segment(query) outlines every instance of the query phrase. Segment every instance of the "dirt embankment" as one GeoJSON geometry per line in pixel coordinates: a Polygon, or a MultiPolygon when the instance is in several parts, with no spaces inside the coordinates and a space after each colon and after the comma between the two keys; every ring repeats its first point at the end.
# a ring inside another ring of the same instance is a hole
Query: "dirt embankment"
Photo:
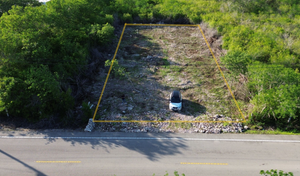
{"type": "MultiPolygon", "coordinates": [[[[198,27],[189,27],[127,26],[116,58],[119,66],[125,70],[123,77],[119,76],[112,73],[109,78],[99,108],[97,116],[98,120],[146,120],[157,121],[161,123],[104,123],[98,124],[99,129],[107,131],[126,131],[130,130],[141,131],[176,131],[189,130],[206,132],[210,129],[214,131],[212,127],[216,127],[220,133],[225,127],[221,124],[193,123],[163,123],[164,120],[201,121],[235,121],[241,119],[238,109],[235,104],[212,56],[198,27]],[[169,100],[169,96],[172,90],[178,90],[182,93],[183,99],[183,108],[181,112],[173,112],[168,109],[169,100]],[[121,98],[125,94],[125,101],[121,98]]],[[[215,30],[208,29],[205,24],[201,24],[204,33],[218,61],[220,56],[224,55],[226,51],[221,50],[222,39],[215,30]]],[[[89,88],[93,91],[94,100],[90,100],[96,105],[107,74],[108,69],[106,68],[99,71],[98,82],[89,88]]],[[[236,124],[233,131],[238,130],[242,125],[236,124]]],[[[226,75],[227,70],[221,66],[226,75]]],[[[111,60],[113,56],[111,53],[111,60]]]]}

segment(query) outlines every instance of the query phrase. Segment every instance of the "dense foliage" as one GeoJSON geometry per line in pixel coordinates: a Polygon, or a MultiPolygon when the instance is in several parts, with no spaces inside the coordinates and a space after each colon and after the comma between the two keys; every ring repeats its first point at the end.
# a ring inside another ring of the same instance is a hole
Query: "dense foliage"
{"type": "Polygon", "coordinates": [[[3,13],[8,12],[12,7],[13,6],[19,6],[23,7],[28,6],[38,6],[42,5],[42,3],[36,0],[0,0],[0,17],[1,17],[3,13]]]}
{"type": "Polygon", "coordinates": [[[72,77],[77,74],[79,70],[86,69],[88,51],[91,46],[103,46],[108,44],[114,36],[114,27],[129,22],[158,22],[163,21],[167,23],[200,23],[202,20],[218,30],[219,34],[223,36],[223,48],[229,51],[221,60],[231,72],[233,77],[243,74],[249,78],[246,86],[249,91],[250,99],[247,103],[253,105],[246,114],[251,122],[272,125],[282,129],[288,127],[300,129],[300,121],[300,90],[298,86],[300,75],[298,71],[300,55],[300,0],[213,0],[209,1],[203,0],[58,0],[52,0],[44,6],[35,5],[32,0],[25,4],[15,3],[22,6],[11,6],[8,0],[0,0],[0,12],[4,13],[0,19],[0,46],[1,57],[0,84],[0,111],[5,115],[7,110],[12,115],[26,117],[32,120],[43,118],[53,115],[65,116],[66,110],[73,108],[75,100],[69,85],[72,77]]]}
{"type": "Polygon", "coordinates": [[[1,54],[0,87],[0,112],[8,112],[10,116],[21,116],[33,121],[48,117],[55,115],[64,118],[68,109],[72,109],[74,105],[74,98],[70,86],[72,82],[72,77],[77,74],[79,70],[85,69],[87,63],[88,47],[95,45],[104,45],[109,42],[113,35],[114,29],[111,25],[112,21],[112,15],[105,14],[105,10],[101,10],[107,5],[105,1],[67,0],[64,1],[54,0],[45,5],[37,7],[27,6],[24,8],[20,6],[12,6],[12,9],[2,15],[0,22],[0,50],[1,54]]]}

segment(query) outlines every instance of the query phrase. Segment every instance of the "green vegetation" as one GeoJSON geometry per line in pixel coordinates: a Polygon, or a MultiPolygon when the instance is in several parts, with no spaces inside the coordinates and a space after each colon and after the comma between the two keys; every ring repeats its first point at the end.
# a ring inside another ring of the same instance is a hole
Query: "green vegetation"
{"type": "Polygon", "coordinates": [[[0,0],[0,17],[1,17],[3,13],[7,12],[11,9],[13,5],[22,6],[20,7],[31,6],[38,6],[42,5],[42,3],[36,0],[12,0],[14,1],[10,0],[0,0]]]}
{"type": "Polygon", "coordinates": [[[96,45],[105,45],[112,37],[114,29],[108,22],[112,22],[112,16],[105,14],[105,6],[107,6],[106,1],[93,1],[77,0],[79,1],[67,0],[62,1],[54,0],[45,5],[36,7],[30,6],[23,7],[19,6],[12,6],[12,9],[2,15],[0,19],[0,50],[1,56],[0,69],[0,111],[4,116],[7,110],[10,116],[26,118],[31,121],[35,121],[53,116],[59,117],[63,122],[66,117],[71,118],[72,114],[67,111],[73,109],[77,98],[72,95],[71,84],[74,84],[73,78],[80,71],[86,69],[88,52],[88,47],[96,45]],[[102,11],[99,15],[99,10],[102,11]]]}
{"type": "Polygon", "coordinates": [[[296,133],[292,132],[289,132],[277,130],[248,130],[244,132],[247,134],[263,134],[278,135],[300,135],[300,133],[294,132],[296,133]]]}
{"type": "MultiPolygon", "coordinates": [[[[223,36],[223,48],[229,51],[220,59],[230,71],[229,79],[238,80],[241,75],[247,77],[247,82],[243,85],[248,94],[238,100],[244,101],[243,109],[249,121],[254,124],[259,123],[268,126],[273,126],[281,130],[300,130],[300,90],[299,85],[300,75],[299,71],[300,47],[300,1],[294,0],[274,0],[270,1],[258,0],[248,1],[220,0],[113,0],[52,0],[43,6],[35,0],[20,1],[0,0],[0,72],[0,108],[1,116],[6,116],[6,111],[11,116],[22,117],[34,121],[53,116],[57,116],[61,119],[68,117],[68,111],[74,109],[75,105],[81,105],[84,98],[77,98],[71,85],[76,83],[74,77],[88,69],[89,57],[89,50],[93,47],[101,47],[110,46],[110,42],[114,39],[114,27],[129,22],[139,22],[192,23],[206,22],[213,28],[217,29],[219,34],[223,36]]],[[[167,75],[169,71],[181,72],[180,67],[171,67],[166,64],[166,68],[162,74],[167,75]]]]}
{"type": "MultiPolygon", "coordinates": [[[[112,72],[112,76],[116,77],[123,78],[126,76],[125,68],[120,66],[117,59],[115,59],[113,64],[111,72],[112,72]]],[[[105,62],[105,66],[108,67],[110,67],[112,62],[111,60],[106,60],[105,62]]]]}
{"type": "MultiPolygon", "coordinates": [[[[177,172],[179,171],[174,171],[174,176],[179,176],[181,175],[177,172]]],[[[169,174],[166,170],[166,174],[163,175],[165,176],[169,176],[169,174]]],[[[182,174],[182,176],[185,176],[185,174],[182,174]]],[[[155,176],[155,174],[152,175],[155,176]]]]}
{"type": "Polygon", "coordinates": [[[280,170],[278,173],[277,170],[270,169],[272,170],[268,171],[270,170],[265,171],[263,170],[260,171],[260,175],[271,176],[293,176],[293,173],[292,172],[284,173],[284,171],[280,170]]]}

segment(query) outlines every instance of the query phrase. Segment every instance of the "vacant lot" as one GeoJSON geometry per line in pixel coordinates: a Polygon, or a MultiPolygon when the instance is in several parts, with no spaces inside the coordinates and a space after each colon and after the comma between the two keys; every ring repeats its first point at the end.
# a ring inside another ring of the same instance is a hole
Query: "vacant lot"
{"type": "MultiPolygon", "coordinates": [[[[241,118],[238,109],[234,103],[232,98],[200,31],[198,27],[163,27],[127,26],[116,58],[122,75],[119,75],[114,72],[110,75],[97,115],[97,119],[108,120],[156,120],[160,121],[165,120],[192,120],[229,121],[241,118]],[[172,90],[180,90],[183,97],[183,108],[182,112],[172,112],[168,110],[168,98],[172,90]],[[121,98],[124,93],[126,102],[124,103],[121,98]]],[[[216,32],[208,31],[205,26],[202,26],[208,41],[212,47],[214,54],[218,58],[225,53],[220,48],[221,43],[221,39],[216,32]]],[[[108,66],[100,75],[98,83],[94,85],[94,104],[96,104],[106,77],[108,69],[108,66]]],[[[226,69],[222,68],[225,73],[226,69]]]]}

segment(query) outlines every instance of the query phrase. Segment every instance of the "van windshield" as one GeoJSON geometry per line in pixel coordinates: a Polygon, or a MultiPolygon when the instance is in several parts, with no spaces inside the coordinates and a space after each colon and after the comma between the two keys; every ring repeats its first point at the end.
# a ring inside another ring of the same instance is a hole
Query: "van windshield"
{"type": "Polygon", "coordinates": [[[180,103],[180,98],[178,97],[173,96],[171,99],[171,103],[180,103]]]}

